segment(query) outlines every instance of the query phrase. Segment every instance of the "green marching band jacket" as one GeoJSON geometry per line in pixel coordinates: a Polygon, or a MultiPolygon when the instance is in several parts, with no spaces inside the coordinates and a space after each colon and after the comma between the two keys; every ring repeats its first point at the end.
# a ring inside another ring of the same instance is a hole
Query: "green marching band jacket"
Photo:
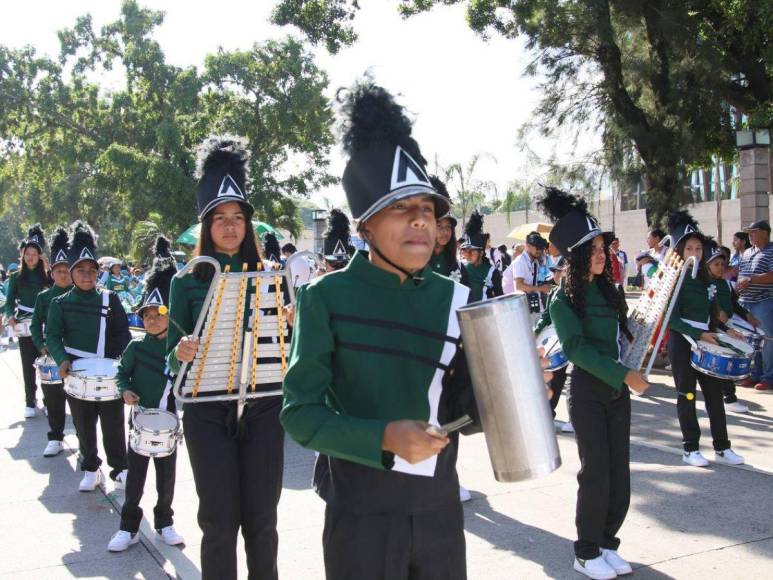
{"type": "Polygon", "coordinates": [[[35,303],[33,315],[30,326],[32,340],[35,346],[39,351],[46,346],[45,341],[45,327],[50,306],[51,300],[66,293],[73,287],[62,288],[58,286],[52,286],[38,294],[35,303]]]}
{"type": "Polygon", "coordinates": [[[117,380],[119,391],[122,393],[128,390],[133,392],[139,396],[139,405],[148,408],[158,408],[167,385],[168,377],[166,370],[166,341],[147,334],[143,337],[134,339],[130,342],[123,353],[118,367],[117,380]]]}
{"type": "Polygon", "coordinates": [[[116,294],[105,289],[95,289],[87,291],[74,287],[67,292],[53,299],[50,304],[46,326],[46,345],[52,357],[59,366],[66,360],[99,357],[118,359],[131,339],[126,314],[116,294]]]}
{"type": "Polygon", "coordinates": [[[565,355],[576,366],[587,372],[616,390],[623,388],[624,380],[629,369],[619,362],[620,353],[619,344],[619,323],[617,313],[604,297],[599,288],[597,282],[586,282],[585,297],[585,315],[581,317],[573,310],[565,293],[563,283],[555,293],[549,307],[549,312],[565,355]]]}
{"type": "Polygon", "coordinates": [[[39,275],[36,270],[28,271],[29,281],[26,283],[20,280],[21,271],[16,272],[10,276],[8,283],[8,289],[5,308],[5,316],[20,319],[28,319],[32,317],[37,296],[43,290],[49,285],[47,281],[39,275]]]}
{"type": "Polygon", "coordinates": [[[670,329],[686,336],[699,340],[702,333],[708,331],[711,320],[711,303],[709,297],[708,288],[704,282],[698,277],[694,279],[688,274],[684,279],[679,293],[668,325],[670,329]]]}
{"type": "MultiPolygon", "coordinates": [[[[313,478],[317,491],[327,503],[357,513],[395,512],[412,513],[437,509],[458,501],[458,485],[455,472],[456,444],[450,444],[437,456],[414,465],[382,449],[385,427],[389,421],[408,419],[445,423],[466,413],[478,419],[469,377],[460,344],[456,310],[467,303],[469,289],[433,272],[429,264],[422,273],[423,280],[400,282],[398,277],[371,264],[362,253],[357,253],[345,268],[315,280],[299,289],[290,362],[284,381],[284,403],[280,419],[286,431],[305,447],[320,451],[313,478]]],[[[474,432],[475,425],[464,432],[474,432]]]]}
{"type": "Polygon", "coordinates": [[[533,331],[536,336],[544,329],[552,324],[549,308],[552,301],[559,289],[559,286],[555,286],[550,292],[546,300],[545,308],[538,319],[533,331]]]}

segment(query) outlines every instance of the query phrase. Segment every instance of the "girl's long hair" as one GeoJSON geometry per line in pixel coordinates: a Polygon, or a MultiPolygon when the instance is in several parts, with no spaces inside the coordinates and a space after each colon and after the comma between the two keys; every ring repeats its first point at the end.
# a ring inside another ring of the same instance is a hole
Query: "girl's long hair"
{"type": "MultiPolygon", "coordinates": [[[[456,235],[455,228],[452,228],[452,233],[448,243],[443,247],[441,254],[445,254],[448,259],[450,264],[452,264],[452,272],[459,268],[458,264],[457,255],[457,239],[456,235]]],[[[442,221],[445,218],[440,218],[438,222],[442,221]]]]}
{"type": "MultiPolygon", "coordinates": [[[[31,271],[28,267],[24,259],[24,254],[28,245],[20,250],[20,272],[18,278],[18,283],[21,288],[31,283],[30,276],[31,271]]],[[[42,257],[42,253],[38,249],[39,257],[38,262],[34,270],[39,276],[43,283],[44,286],[50,286],[51,282],[48,271],[46,272],[42,257]]]]}
{"type": "MultiPolygon", "coordinates": [[[[701,281],[708,286],[711,282],[711,276],[708,270],[706,262],[705,249],[699,264],[698,276],[701,281]]],[[[691,238],[698,239],[701,243],[705,242],[702,236],[695,234],[689,234],[679,241],[675,248],[675,252],[679,255],[680,258],[684,259],[684,252],[687,241],[691,238]]]]}
{"type": "MultiPolygon", "coordinates": [[[[257,242],[254,230],[250,221],[247,217],[249,214],[245,207],[245,236],[240,246],[239,251],[242,262],[248,263],[248,271],[256,271],[261,260],[261,254],[257,242]]],[[[214,211],[210,211],[202,220],[199,236],[197,243],[193,252],[193,256],[207,256],[214,257],[216,252],[214,243],[211,234],[211,228],[214,216],[214,211]]],[[[194,275],[198,281],[209,282],[214,274],[214,268],[208,264],[199,264],[194,269],[194,275]]]]}
{"type": "MultiPolygon", "coordinates": [[[[575,248],[566,256],[568,264],[565,277],[564,288],[569,304],[578,316],[582,319],[586,314],[586,302],[585,291],[590,269],[593,243],[591,239],[575,248]]],[[[595,277],[602,295],[617,313],[618,321],[623,334],[631,341],[633,337],[627,327],[627,305],[624,297],[614,284],[609,250],[609,246],[605,241],[605,266],[602,274],[595,277]]]]}

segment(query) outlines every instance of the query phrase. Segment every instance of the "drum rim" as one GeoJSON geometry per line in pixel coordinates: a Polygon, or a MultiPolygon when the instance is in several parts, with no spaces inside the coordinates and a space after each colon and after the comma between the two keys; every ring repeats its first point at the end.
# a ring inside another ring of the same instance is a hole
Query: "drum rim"
{"type": "Polygon", "coordinates": [[[720,379],[733,381],[742,380],[747,378],[751,376],[751,372],[743,375],[722,375],[718,373],[707,370],[696,365],[691,357],[690,365],[696,370],[709,376],[720,379]]]}

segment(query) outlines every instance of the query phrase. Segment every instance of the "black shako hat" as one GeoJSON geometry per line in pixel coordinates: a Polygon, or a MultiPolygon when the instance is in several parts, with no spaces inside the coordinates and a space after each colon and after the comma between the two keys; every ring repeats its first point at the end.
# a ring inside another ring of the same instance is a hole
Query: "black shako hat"
{"type": "Polygon", "coordinates": [[[485,249],[489,235],[483,232],[483,217],[478,210],[474,210],[465,224],[465,232],[462,238],[461,245],[461,249],[480,250],[485,249]]]}
{"type": "Polygon", "coordinates": [[[68,256],[69,246],[69,236],[67,230],[63,227],[58,227],[55,231],[53,236],[50,241],[51,254],[50,261],[51,268],[59,264],[69,264],[68,256]]]}
{"type": "Polygon", "coordinates": [[[31,246],[36,247],[41,254],[46,248],[45,236],[40,224],[35,224],[29,228],[27,236],[19,244],[19,250],[22,251],[31,246]]]}
{"type": "Polygon", "coordinates": [[[158,236],[155,241],[154,258],[150,271],[146,279],[146,284],[140,307],[136,311],[141,314],[142,310],[149,307],[169,306],[169,295],[171,280],[177,272],[176,263],[170,252],[170,240],[163,236],[158,236]]]}
{"type": "Polygon", "coordinates": [[[573,249],[591,240],[602,233],[597,221],[588,211],[587,203],[584,199],[566,192],[554,187],[546,187],[544,197],[537,203],[554,224],[554,226],[549,235],[549,240],[559,251],[564,256],[568,256],[573,249]]]}
{"type": "Polygon", "coordinates": [[[430,195],[434,200],[436,218],[445,215],[450,207],[450,202],[433,188],[425,168],[426,162],[415,140],[411,137],[412,123],[405,115],[403,107],[397,104],[391,94],[367,77],[354,85],[341,100],[343,149],[350,156],[341,180],[353,218],[361,225],[374,214],[399,200],[420,195],[430,195]]]}
{"type": "MultiPolygon", "coordinates": [[[[438,177],[434,175],[430,175],[430,182],[435,190],[441,195],[448,200],[450,205],[451,203],[450,195],[444,182],[438,177]]],[[[447,219],[451,224],[452,228],[456,228],[459,221],[449,212],[439,217],[438,220],[443,219],[447,219]]]]}
{"type": "Polygon", "coordinates": [[[89,261],[93,262],[98,266],[96,255],[96,239],[94,234],[89,225],[82,221],[78,220],[71,225],[71,242],[67,257],[70,268],[72,271],[78,263],[85,261],[89,261]]]}
{"type": "Polygon", "coordinates": [[[703,242],[705,238],[699,230],[698,222],[686,210],[683,210],[669,213],[667,224],[668,233],[673,242],[672,248],[675,248],[682,240],[691,235],[693,235],[703,242]]]}
{"type": "Polygon", "coordinates": [[[196,190],[198,217],[200,221],[213,209],[218,205],[229,202],[238,202],[243,206],[249,221],[254,211],[253,206],[246,199],[246,189],[248,181],[247,166],[250,156],[245,139],[231,135],[215,135],[205,139],[197,149],[197,162],[196,177],[199,179],[196,190]]]}
{"type": "Polygon", "coordinates": [[[341,267],[347,263],[355,251],[351,243],[350,224],[348,217],[339,209],[332,209],[328,215],[327,229],[324,234],[323,245],[324,259],[332,265],[337,267],[341,267]]]}

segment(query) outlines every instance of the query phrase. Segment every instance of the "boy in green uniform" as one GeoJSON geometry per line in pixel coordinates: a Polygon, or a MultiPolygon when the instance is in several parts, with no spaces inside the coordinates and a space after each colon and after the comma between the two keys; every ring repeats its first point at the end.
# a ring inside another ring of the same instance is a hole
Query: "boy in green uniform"
{"type": "MultiPolygon", "coordinates": [[[[131,341],[123,353],[118,369],[118,386],[126,405],[140,405],[146,408],[158,408],[174,412],[175,407],[166,362],[166,341],[169,319],[158,310],[168,306],[169,288],[176,269],[174,260],[169,252],[170,241],[162,236],[156,239],[153,267],[147,279],[145,294],[138,310],[146,330],[145,336],[131,341]]],[[[130,447],[127,453],[129,470],[126,485],[126,494],[121,513],[120,529],[112,537],[108,546],[109,551],[120,552],[139,541],[138,532],[143,513],[139,503],[142,497],[150,458],[137,453],[130,447]]],[[[184,540],[174,529],[172,504],[174,493],[176,465],[176,449],[170,456],[154,458],[158,497],[154,512],[154,528],[164,542],[169,545],[183,544],[184,540]]]]}
{"type": "Polygon", "coordinates": [[[411,138],[411,124],[388,92],[367,80],[353,88],[343,106],[347,116],[344,145],[350,156],[342,181],[359,231],[370,247],[369,256],[357,252],[345,268],[314,280],[299,289],[290,363],[284,382],[285,399],[280,418],[287,433],[305,447],[320,451],[313,478],[317,492],[327,503],[323,544],[327,578],[393,578],[466,579],[465,547],[462,510],[455,467],[457,448],[454,438],[428,434],[428,425],[439,425],[467,413],[475,415],[474,402],[459,347],[460,333],[455,310],[467,303],[469,289],[433,272],[428,264],[435,241],[436,220],[447,213],[450,202],[431,187],[417,143],[411,138]]]}
{"type": "MultiPolygon", "coordinates": [[[[46,343],[49,353],[59,366],[60,375],[64,380],[69,375],[72,361],[82,358],[119,358],[131,338],[126,315],[116,294],[108,290],[96,288],[98,266],[95,255],[96,248],[93,233],[88,225],[79,221],[73,224],[72,241],[68,256],[74,288],[51,301],[46,325],[47,331],[46,343]]],[[[84,476],[79,486],[80,491],[92,491],[104,481],[100,466],[102,462],[97,453],[97,420],[100,420],[107,460],[112,469],[110,475],[115,482],[116,489],[124,489],[126,478],[126,447],[123,404],[122,400],[92,401],[79,399],[67,395],[79,442],[81,465],[84,476]]]]}
{"type": "MultiPolygon", "coordinates": [[[[61,227],[56,230],[51,243],[51,275],[54,281],[54,286],[39,293],[36,299],[31,325],[31,337],[36,349],[43,355],[49,355],[45,342],[45,326],[51,300],[65,293],[71,289],[72,283],[67,255],[69,247],[69,237],[67,231],[61,227]]],[[[61,452],[64,432],[66,409],[66,400],[62,381],[55,384],[42,384],[50,431],[48,433],[48,443],[44,451],[44,456],[51,457],[61,452]]]]}
{"type": "MultiPolygon", "coordinates": [[[[44,234],[38,223],[28,230],[28,237],[19,244],[21,266],[19,271],[9,276],[5,312],[7,324],[13,331],[17,323],[23,326],[30,324],[37,294],[50,285],[44,260],[44,252],[46,245],[44,234]]],[[[37,378],[34,363],[40,354],[35,346],[28,328],[16,333],[19,344],[25,390],[26,405],[24,415],[25,419],[36,417],[36,404],[37,378]]]]}

